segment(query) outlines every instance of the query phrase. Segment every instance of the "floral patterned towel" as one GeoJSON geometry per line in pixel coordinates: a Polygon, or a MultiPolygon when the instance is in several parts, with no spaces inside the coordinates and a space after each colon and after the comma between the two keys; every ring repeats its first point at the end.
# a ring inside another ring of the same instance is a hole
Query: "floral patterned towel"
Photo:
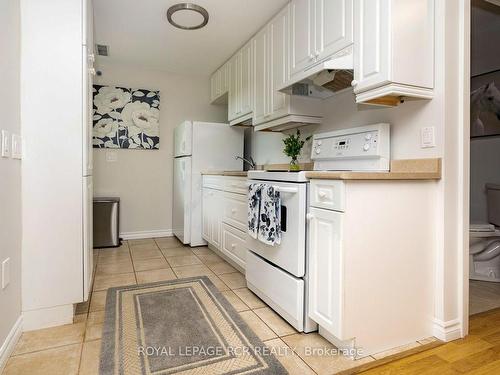
{"type": "Polygon", "coordinates": [[[281,199],[279,191],[270,185],[264,184],[251,184],[249,187],[249,193],[248,200],[249,204],[248,215],[248,231],[251,237],[256,239],[268,245],[273,246],[281,244],[281,199]]]}

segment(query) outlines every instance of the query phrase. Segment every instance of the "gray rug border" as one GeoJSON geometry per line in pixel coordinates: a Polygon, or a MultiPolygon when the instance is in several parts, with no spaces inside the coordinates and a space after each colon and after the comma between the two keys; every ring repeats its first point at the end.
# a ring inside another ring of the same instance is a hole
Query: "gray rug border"
{"type": "MultiPolygon", "coordinates": [[[[166,285],[170,285],[193,281],[202,281],[226,311],[231,318],[242,331],[250,343],[254,347],[265,347],[266,345],[261,341],[219,290],[217,289],[208,276],[197,276],[193,277],[144,284],[124,286],[109,288],[107,292],[105,308],[105,320],[103,326],[101,345],[99,375],[110,375],[115,374],[114,354],[115,350],[114,329],[116,317],[116,304],[117,292],[121,291],[142,289],[155,286],[166,285]],[[105,360],[105,358],[111,358],[111,360],[105,360]]],[[[283,366],[274,355],[259,357],[268,365],[268,369],[255,371],[249,370],[251,374],[274,375],[289,374],[283,366]]],[[[227,372],[227,374],[238,374],[239,371],[227,372]]]]}

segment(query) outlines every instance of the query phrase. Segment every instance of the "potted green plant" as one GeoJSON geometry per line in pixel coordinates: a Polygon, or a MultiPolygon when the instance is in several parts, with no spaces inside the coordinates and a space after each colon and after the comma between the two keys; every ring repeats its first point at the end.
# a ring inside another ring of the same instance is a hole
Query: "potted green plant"
{"type": "Polygon", "coordinates": [[[300,154],[305,142],[311,138],[311,135],[304,139],[301,138],[300,130],[297,129],[296,135],[292,134],[288,135],[287,137],[282,140],[285,146],[283,151],[287,156],[291,158],[290,165],[290,171],[299,171],[300,167],[297,159],[300,154]]]}

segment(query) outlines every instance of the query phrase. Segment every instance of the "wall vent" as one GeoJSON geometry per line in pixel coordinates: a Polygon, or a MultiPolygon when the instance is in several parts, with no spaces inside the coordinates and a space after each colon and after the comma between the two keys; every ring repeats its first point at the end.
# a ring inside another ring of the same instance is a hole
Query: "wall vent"
{"type": "Polygon", "coordinates": [[[106,45],[96,44],[96,49],[98,57],[99,56],[109,56],[109,46],[106,45]]]}

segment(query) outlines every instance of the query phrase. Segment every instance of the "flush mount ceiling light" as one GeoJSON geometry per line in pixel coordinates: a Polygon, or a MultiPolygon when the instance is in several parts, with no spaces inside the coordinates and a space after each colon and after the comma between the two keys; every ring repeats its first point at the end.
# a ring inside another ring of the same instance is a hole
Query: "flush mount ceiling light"
{"type": "Polygon", "coordinates": [[[207,25],[209,19],[209,15],[206,9],[198,5],[190,3],[180,3],[170,7],[167,11],[167,18],[169,23],[176,27],[180,29],[187,30],[194,30],[199,29],[207,25]]]}

